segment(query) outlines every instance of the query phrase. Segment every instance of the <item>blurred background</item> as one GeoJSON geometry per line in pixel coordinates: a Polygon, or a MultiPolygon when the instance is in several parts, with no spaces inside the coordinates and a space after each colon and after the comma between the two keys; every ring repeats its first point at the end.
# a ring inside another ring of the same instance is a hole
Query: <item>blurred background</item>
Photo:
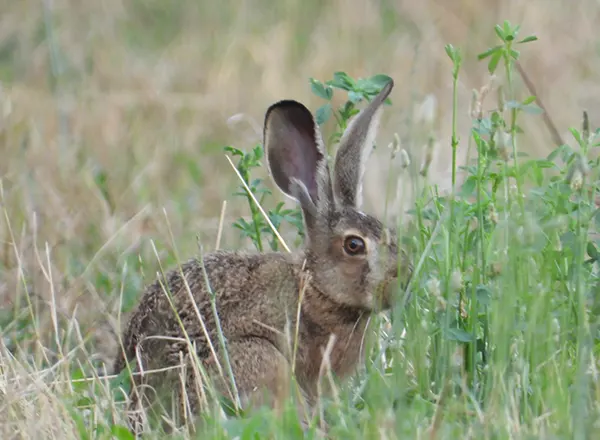
{"type": "MultiPolygon", "coordinates": [[[[378,145],[385,147],[397,132],[414,162],[421,162],[428,136],[435,135],[436,145],[429,181],[449,189],[452,100],[452,66],[443,48],[448,42],[461,49],[463,57],[459,86],[459,160],[464,161],[469,133],[472,92],[491,83],[486,63],[477,61],[477,55],[498,42],[493,26],[507,19],[522,26],[521,36],[536,35],[540,41],[521,46],[522,65],[561,136],[568,141],[568,127],[580,125],[582,110],[588,109],[592,123],[600,116],[600,9],[596,0],[483,0],[378,0],[296,0],[176,1],[154,0],[19,0],[0,3],[0,167],[2,215],[0,219],[0,328],[13,330],[10,343],[28,341],[27,319],[35,309],[37,331],[57,325],[49,311],[56,310],[57,320],[76,321],[101,358],[108,358],[115,348],[114,329],[118,327],[118,312],[130,310],[144,284],[154,279],[160,256],[163,266],[173,265],[172,244],[183,261],[197,252],[196,235],[208,249],[213,248],[223,201],[228,200],[221,247],[249,247],[230,223],[249,212],[244,202],[230,195],[240,183],[224,156],[223,147],[229,144],[247,151],[260,142],[264,112],[272,102],[286,97],[302,101],[313,111],[324,102],[311,93],[309,77],[328,81],[336,71],[344,71],[354,78],[386,73],[397,83],[382,119],[378,145]]],[[[376,149],[366,174],[366,210],[380,212],[390,161],[384,147],[376,149]]],[[[533,155],[544,155],[557,145],[541,116],[526,116],[521,122],[526,133],[520,141],[521,149],[533,155]]],[[[520,76],[514,79],[519,97],[530,96],[520,76]]],[[[483,107],[494,108],[497,98],[490,96],[483,107]]],[[[411,204],[408,196],[397,213],[411,204]]],[[[336,91],[336,103],[347,98],[336,91]]],[[[266,170],[260,169],[256,177],[266,177],[266,170]]]]}

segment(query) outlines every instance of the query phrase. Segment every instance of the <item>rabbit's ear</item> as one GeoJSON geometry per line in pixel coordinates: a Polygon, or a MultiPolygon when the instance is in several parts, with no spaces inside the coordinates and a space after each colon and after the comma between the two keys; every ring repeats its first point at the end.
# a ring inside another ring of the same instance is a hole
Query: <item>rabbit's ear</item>
{"type": "Polygon", "coordinates": [[[266,112],[264,127],[264,145],[268,167],[275,182],[284,193],[298,200],[302,207],[307,223],[312,226],[318,213],[327,212],[333,197],[330,177],[326,155],[319,129],[310,111],[301,103],[291,100],[284,100],[271,105],[266,112]]]}
{"type": "Polygon", "coordinates": [[[366,163],[373,146],[381,112],[381,106],[392,90],[394,83],[390,80],[364,110],[359,113],[349,124],[340,141],[340,145],[335,159],[333,188],[337,201],[346,206],[359,207],[361,202],[362,179],[366,163]]]}

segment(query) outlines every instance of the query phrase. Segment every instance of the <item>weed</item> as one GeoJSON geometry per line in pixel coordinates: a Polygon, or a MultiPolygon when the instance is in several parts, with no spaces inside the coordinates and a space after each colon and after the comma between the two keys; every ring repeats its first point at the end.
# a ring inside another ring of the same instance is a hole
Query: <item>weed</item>
{"type": "MultiPolygon", "coordinates": [[[[517,72],[521,45],[537,40],[535,36],[519,37],[520,27],[507,21],[494,28],[499,43],[478,56],[496,78],[473,94],[470,129],[460,137],[459,114],[466,104],[459,99],[460,76],[471,58],[465,50],[448,44],[445,49],[453,67],[448,76],[452,86],[452,134],[446,143],[451,159],[451,191],[442,194],[434,185],[423,185],[410,211],[406,237],[414,255],[414,275],[405,293],[411,293],[408,307],[397,308],[373,326],[373,343],[367,345],[366,368],[334,397],[319,402],[333,438],[550,438],[593,438],[598,435],[600,383],[598,375],[598,337],[600,329],[600,257],[598,185],[600,134],[584,112],[581,127],[571,129],[572,140],[555,148],[544,158],[531,158],[522,146],[527,118],[536,118],[544,111],[537,96],[519,96],[517,72]],[[460,167],[458,153],[472,146],[476,156],[460,167]],[[458,170],[466,177],[459,183],[458,170]]],[[[125,391],[130,387],[128,371],[113,377],[94,361],[94,352],[75,315],[67,316],[53,290],[83,280],[108,298],[124,297],[123,310],[130,309],[142,284],[142,258],[150,259],[149,250],[129,251],[103,259],[102,269],[89,268],[96,258],[89,255],[101,240],[104,223],[97,222],[76,247],[77,255],[65,258],[64,280],[54,280],[49,248],[45,257],[8,221],[0,268],[0,287],[14,290],[20,302],[1,310],[0,369],[0,428],[7,436],[72,438],[131,439],[124,412],[125,391]],[[23,260],[21,246],[33,252],[43,271],[38,280],[23,260]],[[52,301],[37,301],[36,290],[50,289],[52,301]],[[41,317],[52,322],[49,333],[38,323],[41,317]],[[125,270],[104,271],[109,265],[125,265],[125,270]],[[80,263],[89,256],[90,266],[80,263]]],[[[304,235],[300,211],[276,201],[264,180],[252,176],[263,164],[263,147],[257,145],[248,150],[225,147],[242,182],[234,196],[245,201],[250,209],[249,219],[237,218],[232,226],[259,251],[281,250],[279,230],[291,226],[298,245],[304,235]]],[[[218,408],[200,417],[196,427],[172,433],[173,438],[319,438],[314,426],[303,432],[291,401],[280,418],[268,409],[238,414],[218,408]]],[[[327,147],[333,148],[362,102],[374,96],[389,77],[383,74],[356,79],[341,70],[325,82],[310,78],[310,90],[325,102],[315,110],[319,125],[335,122],[327,147]],[[347,98],[334,109],[334,91],[346,92],[347,98]]],[[[119,193],[113,190],[110,166],[96,166],[92,172],[91,186],[110,217],[119,212],[119,193]]],[[[131,35],[132,46],[163,47],[175,39],[185,18],[177,9],[162,33],[151,43],[131,35]]],[[[195,184],[205,183],[204,170],[189,163],[185,166],[195,184]]],[[[0,120],[1,143],[10,147],[9,124],[0,120]]],[[[8,199],[3,197],[1,205],[5,219],[10,219],[8,199]]],[[[30,180],[11,177],[12,186],[31,185],[30,180]]],[[[160,408],[158,417],[168,421],[171,408],[160,408]]],[[[432,157],[426,158],[421,175],[427,176],[432,157]]],[[[6,70],[6,58],[0,52],[0,71],[6,70]]],[[[149,437],[162,438],[166,434],[158,428],[149,437]]],[[[180,193],[165,191],[183,205],[180,193]]],[[[186,163],[190,154],[177,153],[186,163]]],[[[148,8],[153,18],[160,8],[148,8]]],[[[149,192],[142,181],[140,195],[149,192]]]]}

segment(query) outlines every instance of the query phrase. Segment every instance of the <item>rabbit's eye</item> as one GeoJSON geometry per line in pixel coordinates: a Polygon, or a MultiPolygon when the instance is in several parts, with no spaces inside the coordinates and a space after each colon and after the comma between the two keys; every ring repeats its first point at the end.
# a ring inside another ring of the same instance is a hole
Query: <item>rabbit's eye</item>
{"type": "Polygon", "coordinates": [[[366,248],[364,240],[362,238],[355,236],[347,236],[344,241],[344,248],[345,252],[352,256],[362,254],[364,253],[366,248]]]}

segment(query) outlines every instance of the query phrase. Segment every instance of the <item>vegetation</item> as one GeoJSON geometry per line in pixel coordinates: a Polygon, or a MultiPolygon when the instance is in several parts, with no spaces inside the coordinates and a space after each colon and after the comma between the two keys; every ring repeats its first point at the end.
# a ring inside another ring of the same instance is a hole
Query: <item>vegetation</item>
{"type": "MultiPolygon", "coordinates": [[[[304,434],[291,403],[282,417],[267,409],[235,416],[215,402],[215,412],[203,416],[195,427],[170,434],[173,438],[319,438],[322,419],[333,438],[595,438],[600,432],[599,332],[600,328],[598,224],[600,217],[597,198],[600,164],[594,149],[600,146],[600,131],[591,124],[587,112],[564,141],[521,66],[521,50],[533,54],[540,41],[506,20],[489,32],[497,41],[473,53],[472,42],[435,48],[446,57],[445,80],[452,86],[447,108],[426,99],[404,133],[380,136],[375,153],[385,164],[375,170],[386,178],[371,206],[382,205],[391,221],[396,221],[414,258],[415,275],[389,314],[379,316],[368,339],[366,368],[319,403],[320,416],[304,434]],[[461,90],[461,80],[478,59],[493,78],[467,100],[461,90]],[[446,192],[434,171],[436,154],[451,163],[446,192]],[[536,120],[557,143],[553,148],[530,147],[539,132],[536,120]],[[438,119],[449,120],[449,136],[441,134],[438,119]],[[421,157],[412,146],[424,140],[421,157]],[[460,124],[469,106],[469,125],[460,124]]],[[[0,428],[4,438],[133,438],[126,424],[124,389],[130,386],[126,371],[115,377],[108,369],[118,347],[119,328],[145,286],[161,268],[173,267],[195,253],[219,246],[282,250],[298,246],[303,233],[300,211],[273,191],[261,162],[260,130],[230,133],[235,143],[223,142],[225,135],[197,125],[195,104],[206,114],[215,113],[187,92],[130,104],[146,92],[115,94],[114,71],[99,72],[93,64],[114,53],[96,52],[92,35],[88,52],[64,54],[65,35],[56,35],[62,11],[47,1],[32,40],[0,34],[0,105],[0,144],[5,160],[0,162],[0,245],[0,428]],[[38,81],[19,54],[32,52],[36,39],[44,41],[49,61],[52,117],[39,116],[45,105],[34,100],[18,80],[24,72],[31,72],[30,84],[38,81]],[[113,100],[97,108],[83,92],[102,97],[103,73],[113,100]],[[94,73],[93,86],[86,87],[86,69],[94,73]]],[[[391,75],[398,82],[397,73],[358,75],[317,69],[303,78],[302,88],[313,93],[315,115],[326,132],[330,152],[349,120],[391,75]]],[[[161,1],[132,2],[126,20],[107,23],[140,58],[158,59],[160,51],[176,40],[195,10],[185,2],[168,8],[161,1]],[[145,25],[161,15],[151,34],[145,25]]],[[[297,35],[290,57],[302,57],[309,46],[309,30],[325,7],[313,4],[289,35],[297,35]]],[[[125,89],[136,90],[134,75],[151,82],[146,91],[169,79],[143,77],[143,62],[138,72],[132,67],[125,89]]],[[[412,30],[394,13],[383,11],[382,28],[412,30]]],[[[197,6],[204,13],[229,21],[231,10],[197,6]]],[[[393,94],[384,124],[396,125],[397,96],[393,94]]],[[[269,102],[281,97],[266,88],[256,118],[269,102]]],[[[206,60],[224,48],[217,40],[204,48],[206,60]]],[[[204,78],[191,76],[177,83],[187,91],[204,78]]],[[[299,4],[290,2],[272,14],[295,14],[299,4]]],[[[247,98],[235,98],[217,110],[240,108],[247,98]]],[[[223,100],[236,95],[216,81],[223,100]]],[[[236,89],[243,78],[222,71],[236,89]]],[[[158,427],[148,438],[167,437],[158,427]]],[[[234,121],[250,120],[254,117],[238,114],[234,121]]],[[[249,61],[236,52],[236,61],[242,64],[249,61]]]]}

